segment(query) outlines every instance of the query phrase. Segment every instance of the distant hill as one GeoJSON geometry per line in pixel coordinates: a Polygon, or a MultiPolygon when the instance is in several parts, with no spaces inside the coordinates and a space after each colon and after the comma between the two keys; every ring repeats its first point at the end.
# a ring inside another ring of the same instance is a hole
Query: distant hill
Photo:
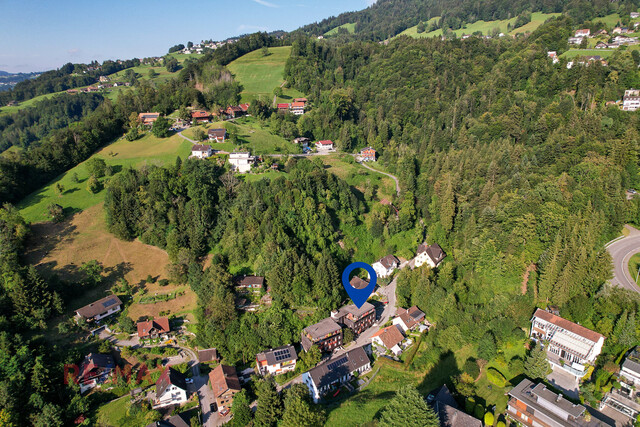
{"type": "Polygon", "coordinates": [[[6,76],[11,74],[11,73],[4,71],[0,70],[0,76],[6,76]]]}

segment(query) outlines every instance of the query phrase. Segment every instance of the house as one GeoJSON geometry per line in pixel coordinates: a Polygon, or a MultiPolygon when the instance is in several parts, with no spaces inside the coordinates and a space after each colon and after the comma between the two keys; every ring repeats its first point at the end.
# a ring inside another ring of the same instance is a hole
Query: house
{"type": "Polygon", "coordinates": [[[382,346],[391,351],[398,357],[402,352],[400,345],[405,338],[399,326],[395,325],[391,325],[376,332],[372,337],[372,343],[382,346]]]}
{"type": "Polygon", "coordinates": [[[184,413],[175,415],[170,417],[170,418],[158,421],[152,423],[147,425],[146,427],[190,427],[191,425],[190,421],[187,417],[188,413],[184,413]]]}
{"type": "Polygon", "coordinates": [[[609,47],[610,46],[606,43],[601,41],[595,45],[595,49],[605,49],[609,47]]]}
{"type": "Polygon", "coordinates": [[[264,282],[264,277],[260,276],[250,276],[244,275],[236,278],[235,288],[241,290],[248,290],[259,291],[263,288],[264,282]]]}
{"type": "Polygon", "coordinates": [[[191,157],[196,158],[202,159],[207,158],[211,156],[213,152],[212,148],[208,145],[194,144],[192,147],[191,153],[191,157]]]}
{"type": "Polygon", "coordinates": [[[568,39],[568,43],[571,44],[581,44],[583,38],[579,37],[569,37],[568,39]]]}
{"type": "Polygon", "coordinates": [[[218,354],[216,348],[211,348],[207,349],[199,349],[197,350],[199,363],[207,363],[220,360],[219,359],[218,354]]]}
{"type": "Polygon", "coordinates": [[[447,386],[443,385],[434,395],[432,404],[434,411],[438,416],[442,427],[483,427],[483,422],[459,409],[459,406],[449,391],[447,386]]]}
{"type": "Polygon", "coordinates": [[[304,113],[305,105],[307,105],[303,102],[294,102],[292,103],[291,104],[290,111],[295,115],[303,115],[304,113]]]}
{"type": "Polygon", "coordinates": [[[116,295],[110,295],[94,302],[75,311],[77,316],[84,319],[88,322],[98,321],[120,311],[122,307],[122,302],[116,295]]]}
{"type": "Polygon", "coordinates": [[[227,134],[226,129],[222,128],[216,128],[214,129],[209,129],[208,132],[208,139],[211,141],[215,140],[215,141],[219,143],[223,143],[225,140],[227,134]]]}
{"type": "Polygon", "coordinates": [[[531,328],[530,337],[536,341],[541,343],[545,342],[547,349],[547,358],[552,365],[568,372],[578,379],[584,377],[587,371],[587,364],[593,364],[600,353],[604,343],[605,337],[600,334],[541,309],[537,309],[531,320],[531,328]]]}
{"type": "Polygon", "coordinates": [[[99,384],[104,383],[112,373],[116,366],[112,356],[98,353],[89,353],[80,365],[78,375],[76,379],[80,387],[81,394],[99,384]]]}
{"type": "Polygon", "coordinates": [[[317,141],[315,144],[317,151],[321,152],[325,152],[330,151],[334,149],[334,145],[332,141],[328,140],[320,140],[322,141],[317,141]]]}
{"type": "Polygon", "coordinates": [[[547,54],[550,59],[552,59],[552,63],[555,64],[559,62],[559,59],[556,51],[548,51],[547,54]]]}
{"type": "Polygon", "coordinates": [[[255,162],[255,158],[251,156],[249,152],[235,152],[229,154],[229,162],[231,166],[231,170],[237,172],[242,173],[246,173],[250,172],[252,166],[255,162]]]}
{"type": "Polygon", "coordinates": [[[151,125],[159,118],[160,114],[161,113],[139,113],[138,118],[139,121],[144,125],[151,125]]]}
{"type": "Polygon", "coordinates": [[[349,381],[353,375],[365,373],[371,369],[371,362],[363,347],[358,347],[329,360],[302,374],[302,383],[307,386],[313,399],[317,404],[321,397],[334,387],[349,381]]]}
{"type": "MultiPolygon", "coordinates": [[[[401,328],[403,332],[407,333],[405,332],[415,329],[419,325],[426,321],[425,313],[420,310],[417,306],[413,306],[407,309],[401,309],[397,312],[397,316],[393,320],[393,325],[397,325],[401,328]]],[[[427,329],[431,326],[427,321],[428,326],[427,329]]]]}
{"type": "Polygon", "coordinates": [[[297,358],[297,353],[292,345],[287,345],[259,353],[256,357],[256,369],[258,374],[263,375],[277,375],[295,370],[297,358]]]}
{"type": "Polygon", "coordinates": [[[245,114],[247,113],[250,106],[250,103],[242,103],[244,104],[239,104],[239,106],[243,113],[245,114]]]}
{"type": "Polygon", "coordinates": [[[640,13],[636,12],[630,12],[630,18],[635,19],[635,18],[639,18],[640,17],[640,13]]]}
{"type": "Polygon", "coordinates": [[[241,390],[241,386],[235,367],[224,365],[219,365],[209,373],[209,377],[211,386],[219,411],[225,408],[230,408],[233,401],[233,396],[241,390]]]}
{"type": "Polygon", "coordinates": [[[626,32],[623,28],[619,27],[615,27],[612,31],[612,34],[625,34],[626,32]]]}
{"type": "Polygon", "coordinates": [[[177,371],[168,366],[156,382],[156,397],[153,407],[162,407],[170,405],[179,405],[186,402],[188,398],[187,388],[185,378],[177,371]]]}
{"type": "Polygon", "coordinates": [[[608,33],[605,29],[601,29],[591,35],[591,37],[606,36],[608,35],[608,33]]]}
{"type": "Polygon", "coordinates": [[[419,245],[414,263],[416,268],[421,266],[426,263],[430,268],[436,268],[442,261],[446,256],[446,255],[442,249],[438,244],[426,245],[428,244],[424,243],[419,245]]]}
{"type": "Polygon", "coordinates": [[[640,352],[637,346],[627,355],[623,363],[618,377],[618,381],[620,385],[620,389],[613,388],[605,395],[600,404],[599,410],[603,410],[606,406],[622,414],[627,417],[630,423],[634,423],[640,412],[640,405],[638,401],[640,394],[637,389],[640,385],[640,352]]]}
{"type": "Polygon", "coordinates": [[[360,151],[360,160],[364,162],[367,161],[376,161],[376,150],[371,147],[367,147],[361,150],[360,151]]]}
{"type": "Polygon", "coordinates": [[[293,102],[298,102],[305,103],[305,105],[308,101],[307,98],[295,98],[294,97],[293,102]]]}
{"type": "Polygon", "coordinates": [[[99,77],[99,82],[104,83],[109,82],[109,77],[103,75],[99,77]]]}
{"type": "Polygon", "coordinates": [[[372,326],[375,321],[376,316],[375,312],[375,308],[371,303],[366,302],[359,308],[354,304],[343,307],[339,310],[331,312],[331,318],[339,324],[349,328],[357,335],[372,326]]]}
{"type": "Polygon", "coordinates": [[[310,139],[305,137],[298,137],[293,140],[294,145],[295,144],[300,144],[304,147],[308,146],[310,139]]]}
{"type": "Polygon", "coordinates": [[[375,262],[372,266],[376,273],[379,278],[385,278],[391,275],[395,269],[399,267],[400,264],[398,259],[393,255],[388,255],[375,262]]]}
{"type": "Polygon", "coordinates": [[[244,112],[241,107],[237,106],[228,106],[225,112],[226,115],[231,118],[235,118],[241,116],[245,114],[245,110],[244,112]]]}
{"type": "MultiPolygon", "coordinates": [[[[67,93],[70,94],[74,95],[78,93],[78,90],[76,89],[69,89],[68,88],[67,93]]],[[[11,101],[10,104],[11,102],[15,103],[15,101],[11,101]]],[[[9,103],[8,106],[10,106],[9,103]]]]}
{"type": "Polygon", "coordinates": [[[165,317],[161,317],[150,321],[142,322],[137,322],[137,330],[139,339],[163,337],[165,340],[170,332],[169,318],[165,317]]]}
{"type": "Polygon", "coordinates": [[[279,103],[278,102],[277,107],[278,112],[285,113],[287,113],[288,112],[290,108],[290,104],[288,103],[279,103]]]}
{"type": "Polygon", "coordinates": [[[543,383],[537,384],[528,379],[524,379],[508,393],[509,397],[507,412],[507,416],[516,422],[526,426],[575,427],[597,427],[614,426],[615,422],[601,413],[593,409],[588,409],[584,406],[567,401],[563,396],[548,389],[543,383]]]}
{"type": "Polygon", "coordinates": [[[623,99],[623,104],[622,109],[625,111],[636,111],[640,106],[640,90],[634,89],[626,90],[623,99]]]}
{"type": "Polygon", "coordinates": [[[590,33],[590,29],[580,29],[575,31],[574,37],[580,38],[585,37],[589,37],[590,33]]]}
{"type": "Polygon", "coordinates": [[[193,122],[197,122],[208,123],[210,120],[212,116],[211,115],[208,111],[202,110],[195,110],[191,112],[192,123],[193,122]]]}
{"type": "Polygon", "coordinates": [[[350,281],[350,285],[356,289],[362,289],[366,288],[369,284],[369,282],[357,276],[354,276],[350,281]]]}
{"type": "Polygon", "coordinates": [[[322,352],[330,352],[342,345],[342,328],[331,318],[325,318],[319,322],[309,326],[304,329],[301,334],[301,343],[304,350],[308,352],[312,345],[316,345],[320,350],[322,352]]]}

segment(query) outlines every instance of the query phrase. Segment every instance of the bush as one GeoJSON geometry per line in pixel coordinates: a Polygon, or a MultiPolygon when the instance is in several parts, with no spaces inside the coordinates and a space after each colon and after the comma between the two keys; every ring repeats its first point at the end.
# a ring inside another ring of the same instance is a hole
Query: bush
{"type": "Polygon", "coordinates": [[[498,427],[506,427],[505,423],[502,421],[498,421],[497,426],[498,427]]]}
{"type": "Polygon", "coordinates": [[[93,157],[86,162],[86,167],[90,175],[92,175],[98,178],[105,176],[106,167],[106,163],[104,159],[97,157],[93,157]]]}
{"type": "Polygon", "coordinates": [[[463,368],[463,371],[473,378],[474,380],[478,377],[480,373],[480,369],[477,362],[474,358],[470,358],[465,361],[463,368]]]}
{"type": "Polygon", "coordinates": [[[486,426],[493,426],[494,422],[494,417],[493,413],[489,412],[487,412],[484,416],[484,422],[486,426]]]}
{"type": "Polygon", "coordinates": [[[506,386],[506,380],[504,376],[497,370],[494,368],[489,368],[487,371],[487,376],[488,380],[497,386],[502,387],[506,386]]]}
{"type": "Polygon", "coordinates": [[[472,414],[475,408],[475,399],[472,397],[468,397],[465,402],[465,410],[468,414],[472,414]]]}
{"type": "Polygon", "coordinates": [[[163,286],[167,286],[169,284],[169,280],[165,279],[162,279],[158,281],[159,285],[165,287],[163,286]]]}
{"type": "Polygon", "coordinates": [[[475,408],[474,414],[476,418],[481,419],[482,419],[485,412],[484,410],[484,406],[482,404],[478,403],[475,408]]]}

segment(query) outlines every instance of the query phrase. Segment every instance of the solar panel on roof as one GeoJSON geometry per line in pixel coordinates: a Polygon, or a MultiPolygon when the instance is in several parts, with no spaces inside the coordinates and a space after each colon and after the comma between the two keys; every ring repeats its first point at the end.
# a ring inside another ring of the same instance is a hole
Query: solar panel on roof
{"type": "Polygon", "coordinates": [[[342,357],[336,361],[331,363],[328,365],[328,369],[331,370],[341,365],[345,362],[347,361],[347,357],[342,357]]]}
{"type": "Polygon", "coordinates": [[[108,307],[115,304],[116,301],[114,297],[113,299],[110,299],[102,303],[102,304],[104,307],[108,307]]]}

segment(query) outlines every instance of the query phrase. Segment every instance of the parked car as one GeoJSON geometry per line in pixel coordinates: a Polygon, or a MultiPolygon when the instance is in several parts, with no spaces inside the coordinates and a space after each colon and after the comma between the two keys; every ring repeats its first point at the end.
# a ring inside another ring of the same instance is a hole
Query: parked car
{"type": "Polygon", "coordinates": [[[217,412],[217,404],[215,402],[210,404],[210,411],[213,412],[217,412]]]}
{"type": "Polygon", "coordinates": [[[225,407],[221,407],[219,413],[221,416],[225,416],[229,414],[230,410],[230,409],[225,407]]]}

